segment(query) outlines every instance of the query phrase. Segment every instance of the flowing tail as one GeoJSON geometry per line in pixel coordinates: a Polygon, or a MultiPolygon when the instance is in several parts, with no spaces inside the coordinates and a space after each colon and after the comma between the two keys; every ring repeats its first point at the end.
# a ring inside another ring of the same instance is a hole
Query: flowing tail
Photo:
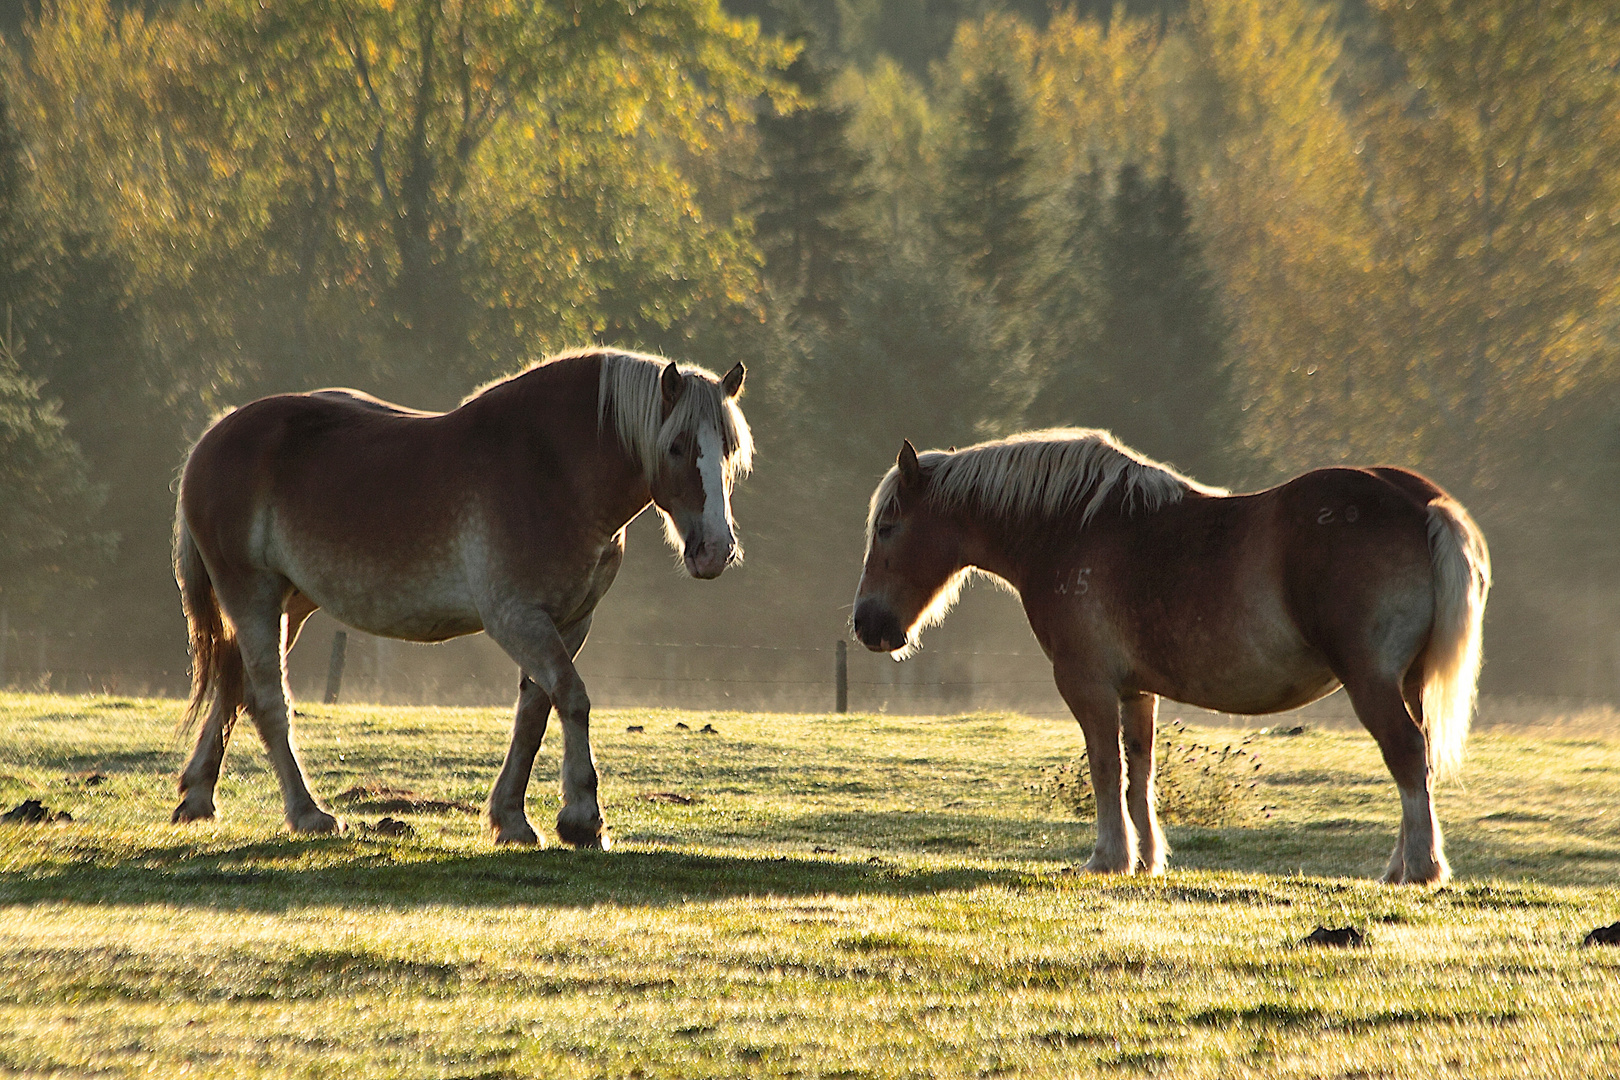
{"type": "Polygon", "coordinates": [[[1449,497],[1440,496],[1428,505],[1428,538],[1434,575],[1435,611],[1422,694],[1423,715],[1427,734],[1430,771],[1439,776],[1455,771],[1460,765],[1477,694],[1477,682],[1482,660],[1482,622],[1491,579],[1490,558],[1485,539],[1465,508],[1449,497]]]}
{"type": "Polygon", "coordinates": [[[190,699],[181,723],[182,731],[192,728],[211,699],[213,711],[220,716],[221,741],[228,741],[233,725],[244,700],[244,668],[234,629],[220,607],[208,571],[182,516],[177,518],[174,558],[174,569],[188,623],[192,677],[190,699]]]}

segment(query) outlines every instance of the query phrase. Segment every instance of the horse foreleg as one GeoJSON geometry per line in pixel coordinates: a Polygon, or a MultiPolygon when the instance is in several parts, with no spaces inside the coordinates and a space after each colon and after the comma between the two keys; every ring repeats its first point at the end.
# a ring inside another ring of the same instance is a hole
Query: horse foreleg
{"type": "Polygon", "coordinates": [[[1119,695],[1113,688],[1055,665],[1054,673],[1058,690],[1081,726],[1086,744],[1093,791],[1095,796],[1097,839],[1093,854],[1085,865],[1085,870],[1102,873],[1133,873],[1137,860],[1138,844],[1137,831],[1126,810],[1119,695]]]}
{"type": "Polygon", "coordinates": [[[486,819],[497,843],[539,844],[539,837],[527,818],[525,811],[526,791],[531,777],[533,763],[544,736],[552,707],[550,699],[537,683],[525,675],[521,677],[511,742],[504,763],[490,794],[486,807],[486,819]]]}
{"type": "Polygon", "coordinates": [[[290,693],[285,680],[284,650],[287,630],[283,609],[284,582],[257,582],[253,599],[230,611],[238,631],[237,638],[247,682],[246,704],[276,773],[283,797],[285,820],[294,833],[324,833],[342,831],[342,822],[319,806],[309,790],[302,767],[290,736],[290,693]],[[273,603],[266,600],[274,592],[273,603]]]}
{"type": "MultiPolygon", "coordinates": [[[[512,739],[502,768],[492,789],[486,808],[486,817],[498,843],[538,844],[540,839],[525,815],[526,790],[532,774],[532,766],[546,731],[552,706],[550,696],[532,679],[523,674],[520,679],[520,692],[515,714],[512,739]]],[[[570,659],[577,656],[589,630],[591,619],[587,618],[561,635],[570,659]]]]}
{"type": "Polygon", "coordinates": [[[1400,832],[1382,881],[1391,884],[1440,884],[1450,879],[1450,869],[1443,851],[1443,837],[1434,807],[1425,733],[1422,727],[1420,702],[1415,703],[1416,715],[1412,712],[1399,687],[1382,680],[1346,680],[1345,686],[1358,716],[1374,737],[1399,790],[1402,810],[1400,832]]]}
{"type": "MultiPolygon", "coordinates": [[[[565,641],[548,615],[539,609],[507,607],[484,619],[486,631],[517,663],[557,710],[564,734],[564,750],[561,768],[561,782],[564,805],[557,818],[557,833],[564,842],[576,847],[607,848],[597,795],[598,779],[589,739],[589,697],[572,659],[579,646],[565,641]]],[[[523,764],[521,750],[515,746],[507,761],[511,765],[515,753],[525,773],[532,764],[534,750],[527,751],[527,764],[523,764]]],[[[516,768],[508,782],[516,784],[516,768]]],[[[534,738],[535,750],[539,746],[538,732],[534,738]]],[[[508,778],[507,770],[503,768],[502,779],[508,778]]]]}
{"type": "Polygon", "coordinates": [[[1131,694],[1122,699],[1120,715],[1128,775],[1127,806],[1137,834],[1139,867],[1149,874],[1156,875],[1164,873],[1169,850],[1156,814],[1156,749],[1155,728],[1158,700],[1156,694],[1131,694]]]}

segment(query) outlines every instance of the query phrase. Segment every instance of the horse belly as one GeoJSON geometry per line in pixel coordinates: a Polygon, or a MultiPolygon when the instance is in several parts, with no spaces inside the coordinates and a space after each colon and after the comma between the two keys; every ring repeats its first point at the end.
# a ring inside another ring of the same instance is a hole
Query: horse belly
{"type": "Polygon", "coordinates": [[[1209,620],[1194,620],[1169,649],[1161,663],[1145,665],[1152,674],[1143,688],[1177,701],[1222,712],[1249,715],[1283,711],[1307,704],[1333,691],[1339,685],[1325,658],[1306,642],[1279,602],[1252,605],[1236,617],[1209,624],[1209,620]]]}
{"type": "Polygon", "coordinates": [[[277,536],[270,545],[273,564],[308,598],[338,621],[369,634],[412,641],[435,642],[482,631],[483,625],[461,562],[449,550],[437,551],[429,544],[418,549],[417,557],[401,562],[368,558],[356,552],[319,551],[314,545],[289,543],[289,537],[277,536]]]}

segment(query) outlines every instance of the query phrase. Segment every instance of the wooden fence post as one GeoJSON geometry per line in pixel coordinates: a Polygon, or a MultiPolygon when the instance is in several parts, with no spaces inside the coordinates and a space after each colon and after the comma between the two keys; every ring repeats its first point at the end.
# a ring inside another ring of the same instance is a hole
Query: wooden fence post
{"type": "Polygon", "coordinates": [[[835,704],[836,712],[842,714],[848,712],[848,690],[847,645],[845,641],[841,639],[836,642],[835,653],[835,677],[836,681],[835,704]]]}
{"type": "Polygon", "coordinates": [[[325,704],[334,704],[338,701],[345,664],[347,633],[340,629],[334,633],[329,663],[328,674],[324,699],[325,704]]]}

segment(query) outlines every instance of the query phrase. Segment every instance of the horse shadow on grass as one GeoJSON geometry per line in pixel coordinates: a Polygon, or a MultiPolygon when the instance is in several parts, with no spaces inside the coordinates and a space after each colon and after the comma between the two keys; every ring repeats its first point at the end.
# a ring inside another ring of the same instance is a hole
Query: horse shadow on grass
{"type": "Polygon", "coordinates": [[[143,850],[119,862],[89,861],[0,872],[0,906],[45,902],[162,904],[266,912],[323,904],[399,908],[430,905],[577,907],[597,905],[665,906],[738,897],[926,894],[1027,881],[1029,873],[993,867],[912,868],[881,857],[862,859],[622,850],[599,852],[565,849],[493,849],[484,854],[436,851],[430,847],[358,836],[311,838],[282,837],[210,851],[188,843],[143,850]]]}
{"type": "MultiPolygon", "coordinates": [[[[1051,889],[1090,853],[1091,823],[1077,820],[991,818],[930,812],[859,814],[813,814],[774,822],[758,831],[715,835],[713,841],[746,843],[739,853],[624,848],[608,852],[491,847],[482,853],[360,833],[308,839],[283,835],[227,846],[212,846],[205,837],[176,834],[174,841],[118,852],[97,851],[93,842],[73,845],[74,862],[15,863],[0,873],[0,907],[46,902],[152,904],[272,913],[315,905],[401,909],[421,906],[508,907],[668,906],[741,897],[910,896],[993,888],[1051,889]],[[844,853],[803,850],[817,841],[844,853]]],[[[1172,829],[1172,870],[1363,879],[1377,877],[1395,832],[1389,827],[1363,820],[1337,819],[1300,825],[1275,823],[1228,829],[1172,829]]],[[[1553,884],[1529,853],[1495,838],[1454,838],[1453,851],[1460,877],[1520,878],[1553,884]]],[[[1614,853],[1603,862],[1568,875],[1572,883],[1598,871],[1613,872],[1614,853]]]]}

